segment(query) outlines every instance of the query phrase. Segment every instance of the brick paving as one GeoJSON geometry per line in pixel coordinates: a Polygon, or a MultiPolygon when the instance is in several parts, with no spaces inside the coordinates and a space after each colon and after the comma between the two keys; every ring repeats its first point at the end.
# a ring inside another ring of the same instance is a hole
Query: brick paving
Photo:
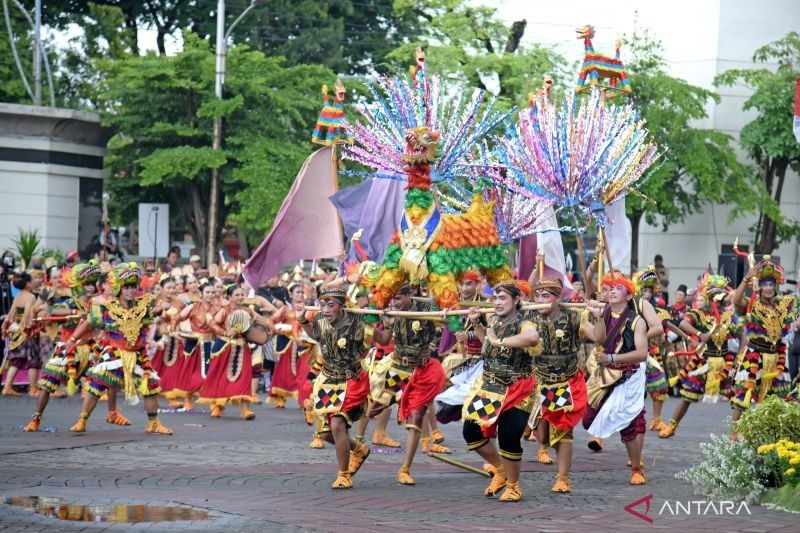
{"type": "MultiPolygon", "coordinates": [[[[142,406],[121,408],[134,424],[124,428],[105,424],[105,405],[99,405],[84,436],[67,431],[79,411],[78,399],[53,399],[38,434],[25,433],[21,430],[34,408],[34,399],[1,397],[0,402],[0,496],[36,495],[62,498],[70,503],[92,505],[145,504],[189,507],[209,512],[210,520],[149,523],[71,522],[34,514],[31,510],[0,503],[0,531],[136,531],[154,527],[156,531],[375,531],[393,528],[421,531],[558,531],[680,529],[692,531],[800,531],[800,516],[750,505],[751,515],[659,516],[664,502],[701,500],[687,483],[673,476],[696,461],[698,446],[712,432],[726,432],[727,404],[693,406],[675,438],[663,441],[650,431],[645,442],[648,484],[641,488],[629,486],[624,447],[617,437],[610,439],[604,452],[594,454],[586,448],[587,434],[581,429],[576,430],[572,495],[550,494],[555,467],[534,463],[535,443],[527,443],[521,484],[526,500],[519,504],[502,504],[481,494],[487,480],[419,454],[412,471],[417,483],[415,487],[396,486],[393,479],[403,454],[377,447],[355,479],[355,487],[347,492],[330,490],[336,469],[333,446],[318,451],[308,448],[310,432],[298,410],[256,406],[257,420],[241,422],[233,408],[220,419],[212,419],[201,409],[188,413],[164,413],[161,420],[176,431],[173,437],[148,436],[142,432],[146,419],[142,406]],[[624,506],[652,493],[649,523],[626,512],[624,506]]],[[[481,463],[476,454],[467,452],[460,435],[460,425],[451,424],[441,427],[455,458],[478,467],[481,463]]],[[[390,434],[403,442],[405,430],[390,425],[390,434]]],[[[676,403],[672,398],[663,409],[670,414],[676,403]]]]}

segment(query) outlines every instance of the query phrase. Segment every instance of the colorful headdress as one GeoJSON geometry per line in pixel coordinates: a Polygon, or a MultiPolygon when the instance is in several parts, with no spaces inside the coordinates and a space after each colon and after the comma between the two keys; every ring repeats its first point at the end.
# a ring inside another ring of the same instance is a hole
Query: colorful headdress
{"type": "Polygon", "coordinates": [[[613,279],[610,273],[605,274],[602,279],[602,285],[610,287],[619,285],[624,286],[630,295],[634,295],[636,291],[634,284],[631,280],[620,272],[615,270],[613,279]]]}
{"type": "Polygon", "coordinates": [[[530,298],[532,291],[532,289],[530,285],[527,281],[523,280],[519,280],[518,279],[517,284],[524,297],[529,298],[530,298]]]}
{"type": "Polygon", "coordinates": [[[709,299],[718,294],[727,294],[728,290],[729,278],[721,275],[715,275],[707,273],[701,282],[701,291],[709,299]]]}
{"type": "Polygon", "coordinates": [[[481,282],[481,277],[480,273],[474,270],[468,270],[463,276],[462,281],[473,281],[479,283],[481,282]]]}
{"type": "Polygon", "coordinates": [[[93,284],[97,282],[101,274],[101,270],[96,260],[92,260],[87,263],[78,264],[71,267],[66,266],[61,269],[59,280],[60,285],[71,288],[74,295],[79,295],[83,293],[82,286],[93,284]]]}
{"type": "Polygon", "coordinates": [[[320,300],[328,299],[332,299],[337,300],[344,305],[347,297],[345,290],[340,287],[326,287],[321,290],[319,296],[320,300]]]}
{"type": "Polygon", "coordinates": [[[513,297],[520,297],[522,293],[518,280],[511,280],[498,283],[492,288],[495,293],[502,291],[506,292],[513,297]]]}
{"type": "Polygon", "coordinates": [[[138,287],[142,277],[142,272],[138,267],[136,263],[133,262],[129,263],[124,263],[118,266],[111,271],[108,278],[110,284],[114,295],[118,295],[120,293],[122,286],[134,286],[138,287]]]}
{"type": "Polygon", "coordinates": [[[653,264],[649,264],[646,268],[641,271],[636,273],[634,277],[637,290],[639,293],[643,287],[654,289],[658,282],[659,281],[657,273],[653,264]]]}
{"type": "Polygon", "coordinates": [[[561,295],[563,291],[563,283],[561,279],[554,277],[544,277],[534,283],[533,290],[544,290],[553,294],[557,296],[561,295]]]}
{"type": "Polygon", "coordinates": [[[770,255],[766,255],[755,265],[756,273],[756,277],[760,283],[767,282],[772,282],[780,286],[784,281],[784,272],[783,267],[772,259],[770,255]]]}

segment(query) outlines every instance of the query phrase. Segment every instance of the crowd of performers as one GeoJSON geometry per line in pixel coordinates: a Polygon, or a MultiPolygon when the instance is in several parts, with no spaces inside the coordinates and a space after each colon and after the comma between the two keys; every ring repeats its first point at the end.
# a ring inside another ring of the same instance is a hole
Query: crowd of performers
{"type": "Polygon", "coordinates": [[[334,444],[338,470],[333,489],[347,489],[371,452],[365,436],[369,420],[374,419],[373,445],[401,447],[386,431],[395,403],[397,421],[406,428],[403,463],[395,478],[400,485],[415,485],[411,470],[418,446],[428,454],[450,454],[438,425],[462,421],[464,443],[482,458],[491,480],[484,493],[509,502],[521,500],[520,471],[523,438],[538,441],[537,462],[558,463],[553,493],[571,493],[570,471],[574,428],[581,423],[591,436],[587,447],[600,452],[606,439],[618,432],[628,452],[631,485],[646,484],[642,455],[647,429],[666,439],[679,434],[679,425],[692,403],[729,400],[736,421],[743,411],[771,395],[798,402],[800,384],[791,382],[786,363],[786,336],[796,319],[797,297],[777,294],[784,277],[781,267],[767,257],[751,268],[736,288],[724,277],[706,273],[687,304],[682,298],[671,309],[655,296],[659,279],[652,266],[629,277],[616,270],[594,279],[594,263],[585,272],[582,290],[567,298],[561,280],[534,272],[528,280],[504,281],[487,290],[481,275],[470,270],[460,280],[461,329],[452,332],[422,286],[404,285],[385,312],[369,310],[371,293],[352,276],[295,271],[267,282],[266,291],[254,292],[235,269],[209,279],[179,272],[147,276],[132,262],[112,268],[92,261],[45,272],[23,272],[14,279],[19,291],[1,327],[7,346],[3,395],[20,395],[12,386],[17,372],[27,370],[38,405],[24,431],[38,431],[50,397],[83,392],[84,399],[71,432],[86,432],[91,414],[101,398],[107,399],[108,424],[131,425],[119,410],[118,394],[130,405],[144,400],[148,433],[171,435],[158,418],[159,395],[177,410],[191,410],[195,401],[208,406],[211,417],[223,417],[228,405],[239,405],[241,419],[252,421],[262,373],[269,369],[269,402],[282,409],[289,398],[295,399],[311,432],[311,448],[334,444]],[[671,390],[681,398],[672,416],[662,414],[662,404],[671,390]],[[647,395],[653,403],[650,424],[645,421],[647,395]]]}

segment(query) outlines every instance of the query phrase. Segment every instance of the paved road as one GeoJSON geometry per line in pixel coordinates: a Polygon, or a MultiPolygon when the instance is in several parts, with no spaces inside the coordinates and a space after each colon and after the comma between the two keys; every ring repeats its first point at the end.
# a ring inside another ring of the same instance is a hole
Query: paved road
{"type": "MultiPolygon", "coordinates": [[[[0,402],[0,495],[7,496],[33,495],[63,498],[71,503],[93,505],[130,503],[189,507],[209,512],[210,520],[130,524],[65,522],[0,502],[0,529],[7,531],[40,531],[57,527],[59,531],[179,530],[184,531],[366,531],[410,529],[420,531],[498,531],[512,528],[527,531],[561,531],[670,529],[728,531],[800,531],[800,516],[751,505],[749,515],[732,516],[658,515],[665,502],[700,500],[689,485],[673,475],[697,460],[698,444],[712,432],[726,431],[727,404],[693,406],[675,439],[660,440],[651,432],[645,442],[648,484],[642,488],[629,486],[624,448],[618,438],[611,439],[605,451],[595,454],[584,447],[588,435],[581,429],[576,432],[572,495],[554,495],[549,492],[556,467],[534,464],[535,443],[527,443],[522,486],[526,499],[521,504],[502,504],[481,494],[487,480],[420,455],[412,471],[417,487],[397,486],[393,479],[403,455],[376,447],[349,492],[329,489],[336,471],[332,446],[319,450],[308,449],[309,431],[297,409],[278,410],[270,406],[256,406],[257,420],[242,422],[232,412],[221,419],[211,419],[205,411],[161,414],[163,422],[176,430],[173,437],[146,436],[143,431],[146,418],[142,406],[122,408],[135,425],[124,429],[104,423],[104,405],[99,405],[85,435],[73,435],[68,430],[79,410],[78,399],[53,399],[39,433],[31,434],[20,431],[34,408],[33,399],[1,397],[0,402]],[[652,494],[649,523],[624,511],[625,505],[652,494]]],[[[467,452],[460,435],[460,424],[442,427],[455,458],[480,467],[476,454],[467,452]]],[[[405,429],[390,426],[390,435],[403,440],[405,429]]],[[[670,399],[663,412],[671,413],[676,401],[670,399]]]]}

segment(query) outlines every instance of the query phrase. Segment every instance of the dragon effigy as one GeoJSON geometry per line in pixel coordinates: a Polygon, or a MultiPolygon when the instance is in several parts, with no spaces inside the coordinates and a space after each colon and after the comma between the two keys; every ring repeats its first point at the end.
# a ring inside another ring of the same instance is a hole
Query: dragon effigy
{"type": "Polygon", "coordinates": [[[489,132],[506,118],[506,113],[494,112],[490,101],[482,113],[485,94],[477,89],[467,98],[464,91],[446,91],[437,76],[427,77],[424,51],[417,50],[411,78],[397,77],[383,79],[371,90],[376,101],[362,110],[363,122],[347,125],[355,144],[344,149],[343,158],[355,161],[380,171],[382,177],[389,176],[407,181],[404,215],[387,248],[384,260],[373,290],[373,300],[376,307],[385,308],[402,285],[409,282],[425,282],[439,309],[455,308],[458,304],[458,281],[468,270],[480,270],[491,284],[513,278],[495,223],[494,203],[479,194],[473,196],[464,213],[446,213],[438,197],[464,179],[464,169],[470,153],[489,132]]]}

